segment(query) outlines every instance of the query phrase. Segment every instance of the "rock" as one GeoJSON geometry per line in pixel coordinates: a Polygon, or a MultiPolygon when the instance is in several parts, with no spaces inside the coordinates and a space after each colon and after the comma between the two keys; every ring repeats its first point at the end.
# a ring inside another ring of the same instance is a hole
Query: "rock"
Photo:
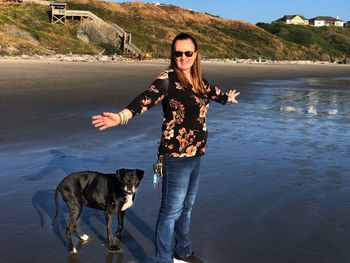
{"type": "Polygon", "coordinates": [[[91,42],[90,41],[88,35],[83,33],[79,33],[78,35],[77,33],[77,38],[78,38],[84,42],[87,43],[91,42]]]}
{"type": "Polygon", "coordinates": [[[107,56],[103,56],[98,59],[100,61],[108,61],[109,59],[109,57],[107,56]]]}
{"type": "Polygon", "coordinates": [[[80,39],[84,39],[84,42],[88,40],[88,41],[96,44],[100,44],[105,43],[115,46],[120,46],[121,44],[120,39],[118,35],[118,31],[111,25],[105,22],[87,21],[85,21],[81,23],[80,24],[76,30],[76,32],[80,39]]]}

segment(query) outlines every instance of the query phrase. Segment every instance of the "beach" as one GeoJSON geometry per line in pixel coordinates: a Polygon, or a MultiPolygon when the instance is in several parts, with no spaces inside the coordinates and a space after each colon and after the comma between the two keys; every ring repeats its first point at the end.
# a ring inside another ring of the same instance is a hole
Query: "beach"
{"type": "MultiPolygon", "coordinates": [[[[20,60],[0,60],[0,113],[1,119],[0,142],[0,233],[0,262],[131,262],[140,262],[154,253],[154,231],[160,200],[158,189],[153,187],[152,165],[156,159],[157,145],[161,132],[162,110],[160,105],[130,121],[127,125],[100,132],[91,125],[91,116],[106,111],[120,111],[137,95],[148,87],[159,73],[169,65],[165,63],[139,62],[94,63],[20,60]],[[143,169],[145,173],[133,207],[127,211],[121,246],[124,253],[109,255],[105,242],[106,233],[103,213],[86,208],[79,222],[81,230],[93,238],[79,247],[79,256],[70,256],[67,248],[64,229],[67,219],[67,208],[61,199],[62,212],[57,224],[51,229],[51,220],[54,214],[53,192],[60,181],[71,172],[89,170],[111,173],[122,167],[143,169]]],[[[237,105],[220,106],[212,101],[207,118],[209,133],[207,153],[202,160],[200,187],[193,213],[191,235],[194,251],[210,263],[283,263],[338,263],[350,262],[350,253],[347,247],[350,242],[350,161],[350,147],[348,141],[350,134],[350,66],[334,64],[320,65],[278,65],[203,63],[203,71],[208,81],[221,87],[225,91],[235,88],[241,92],[237,105]]]]}

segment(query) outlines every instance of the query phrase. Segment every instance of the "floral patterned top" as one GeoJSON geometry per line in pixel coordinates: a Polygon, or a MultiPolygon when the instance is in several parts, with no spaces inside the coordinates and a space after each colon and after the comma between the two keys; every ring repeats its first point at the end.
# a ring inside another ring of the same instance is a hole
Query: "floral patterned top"
{"type": "Polygon", "coordinates": [[[174,71],[170,69],[161,73],[151,85],[148,89],[135,98],[126,108],[130,110],[134,116],[143,113],[158,103],[162,102],[164,117],[162,127],[162,133],[159,151],[160,156],[185,157],[199,156],[204,154],[205,150],[208,133],[206,121],[206,116],[209,106],[209,99],[225,105],[229,97],[217,87],[211,85],[204,79],[204,83],[207,91],[206,95],[199,94],[192,90],[192,87],[182,87],[174,71]]]}

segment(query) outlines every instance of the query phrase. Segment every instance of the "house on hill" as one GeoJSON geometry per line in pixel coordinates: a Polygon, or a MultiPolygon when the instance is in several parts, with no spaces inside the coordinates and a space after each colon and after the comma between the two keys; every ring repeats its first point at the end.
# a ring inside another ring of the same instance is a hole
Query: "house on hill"
{"type": "Polygon", "coordinates": [[[308,19],[301,15],[296,14],[298,15],[286,15],[281,18],[274,21],[272,22],[282,22],[287,24],[302,25],[311,25],[316,27],[327,26],[333,26],[342,27],[345,25],[349,25],[348,22],[346,23],[342,20],[341,19],[328,16],[319,16],[314,18],[308,19]]]}
{"type": "Polygon", "coordinates": [[[286,15],[281,18],[274,21],[272,22],[283,22],[287,24],[303,25],[307,25],[309,24],[309,20],[304,17],[304,16],[296,14],[297,15],[286,15]]]}
{"type": "Polygon", "coordinates": [[[320,16],[313,18],[309,20],[311,25],[318,27],[325,26],[336,26],[343,27],[345,23],[344,21],[339,19],[340,18],[336,18],[328,16],[320,16]]]}

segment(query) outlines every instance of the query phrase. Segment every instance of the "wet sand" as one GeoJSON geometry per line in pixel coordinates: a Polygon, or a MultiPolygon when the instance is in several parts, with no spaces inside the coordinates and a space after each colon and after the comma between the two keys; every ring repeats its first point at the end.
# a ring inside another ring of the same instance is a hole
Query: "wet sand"
{"type": "MultiPolygon", "coordinates": [[[[90,125],[90,117],[96,113],[119,110],[144,89],[166,65],[157,63],[72,63],[0,60],[0,167],[2,172],[0,176],[0,262],[138,262],[154,253],[153,236],[159,201],[157,190],[153,188],[151,166],[155,158],[161,123],[161,107],[157,106],[142,116],[130,121],[128,125],[100,133],[90,125]],[[61,201],[63,214],[55,227],[51,230],[50,223],[54,213],[53,192],[58,182],[70,172],[84,170],[111,172],[122,167],[139,168],[147,171],[134,205],[128,212],[122,243],[123,253],[118,255],[108,254],[104,241],[105,231],[103,214],[91,209],[85,209],[79,224],[83,232],[93,237],[89,242],[80,246],[80,256],[69,256],[63,229],[68,211],[61,201]]],[[[317,118],[310,119],[314,133],[307,129],[296,129],[304,115],[288,115],[270,111],[267,98],[271,89],[257,83],[309,78],[350,77],[350,67],[346,65],[235,65],[202,63],[207,80],[221,86],[223,90],[235,88],[241,91],[238,105],[224,107],[212,103],[208,116],[209,129],[208,154],[203,158],[201,184],[193,214],[192,237],[194,250],[209,262],[259,262],[338,263],[349,262],[350,225],[349,156],[350,148],[344,141],[350,130],[347,122],[337,124],[334,120],[324,119],[328,124],[326,131],[317,118]],[[277,125],[278,131],[270,131],[270,124],[277,125]],[[323,136],[320,144],[314,134],[323,136]]]]}

